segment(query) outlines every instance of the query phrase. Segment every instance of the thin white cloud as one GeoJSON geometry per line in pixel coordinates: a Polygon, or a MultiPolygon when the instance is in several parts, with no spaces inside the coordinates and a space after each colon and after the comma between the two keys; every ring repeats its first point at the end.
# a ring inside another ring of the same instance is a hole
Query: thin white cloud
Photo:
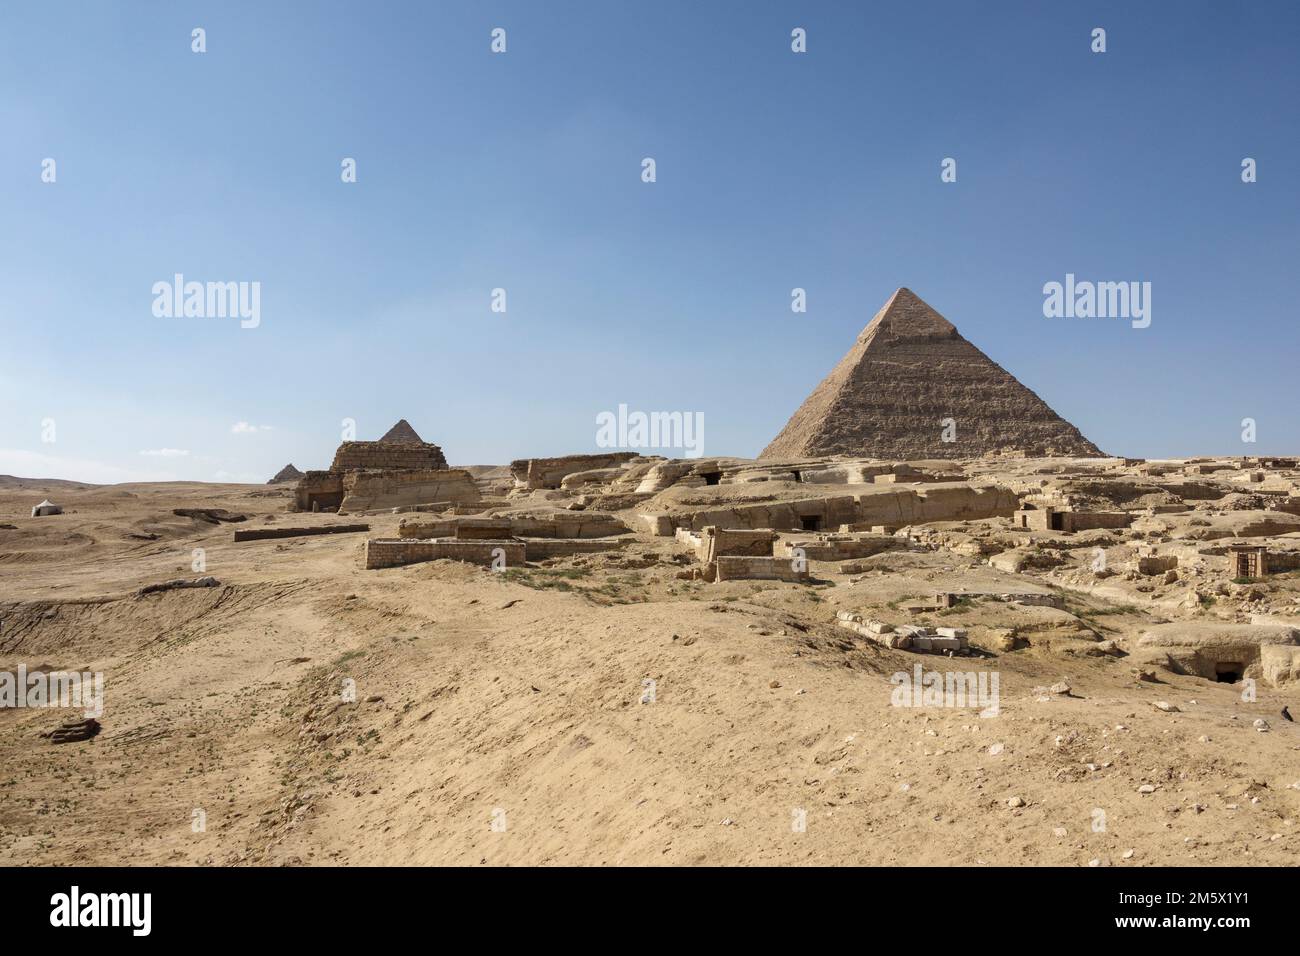
{"type": "Polygon", "coordinates": [[[271,425],[257,425],[244,421],[240,421],[231,426],[231,434],[251,434],[273,430],[271,425]]]}
{"type": "Polygon", "coordinates": [[[161,448],[139,451],[142,456],[170,458],[190,456],[190,451],[183,449],[161,448]]]}

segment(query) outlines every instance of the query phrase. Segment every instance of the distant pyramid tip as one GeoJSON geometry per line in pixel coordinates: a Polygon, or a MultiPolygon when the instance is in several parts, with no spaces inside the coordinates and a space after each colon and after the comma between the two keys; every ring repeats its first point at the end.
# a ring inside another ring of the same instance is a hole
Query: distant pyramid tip
{"type": "Polygon", "coordinates": [[[423,441],[406,419],[402,418],[379,439],[382,442],[419,442],[423,441]]]}

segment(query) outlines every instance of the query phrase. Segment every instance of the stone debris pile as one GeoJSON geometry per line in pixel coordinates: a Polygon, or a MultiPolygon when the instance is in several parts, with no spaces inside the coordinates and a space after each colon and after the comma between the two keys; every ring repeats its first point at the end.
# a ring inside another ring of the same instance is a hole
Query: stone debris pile
{"type": "Polygon", "coordinates": [[[926,653],[966,653],[970,650],[966,629],[944,627],[932,628],[914,625],[896,625],[873,619],[866,619],[859,613],[840,610],[837,614],[837,624],[883,647],[926,653]]]}

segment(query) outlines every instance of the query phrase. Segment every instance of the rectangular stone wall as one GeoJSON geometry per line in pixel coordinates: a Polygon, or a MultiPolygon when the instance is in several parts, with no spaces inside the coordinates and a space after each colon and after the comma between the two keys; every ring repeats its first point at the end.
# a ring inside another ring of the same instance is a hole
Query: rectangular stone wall
{"type": "Polygon", "coordinates": [[[809,578],[807,570],[796,571],[791,560],[785,558],[738,556],[722,556],[716,559],[716,581],[753,579],[762,580],[775,580],[789,582],[806,582],[809,578]]]}
{"type": "Polygon", "coordinates": [[[696,548],[697,558],[706,564],[721,556],[743,556],[772,557],[774,544],[777,538],[776,532],[766,529],[721,529],[711,526],[702,529],[699,544],[696,548]]]}
{"type": "Polygon", "coordinates": [[[366,542],[364,565],[367,569],[391,567],[433,560],[433,541],[372,539],[366,542]]]}
{"type": "Polygon", "coordinates": [[[347,472],[343,478],[345,497],[339,510],[349,512],[390,509],[396,507],[434,501],[451,501],[467,504],[478,503],[481,495],[469,472],[462,469],[428,469],[424,470],[377,472],[347,472]]]}
{"type": "Polygon", "coordinates": [[[1036,531],[1048,531],[1051,511],[1047,509],[1025,509],[1014,512],[1014,526],[1022,529],[1036,531]]]}
{"type": "Polygon", "coordinates": [[[814,539],[795,539],[781,543],[776,550],[780,556],[792,557],[792,550],[799,547],[806,559],[821,561],[840,561],[863,558],[903,547],[906,542],[889,535],[863,535],[851,537],[830,537],[814,539]]]}
{"type": "Polygon", "coordinates": [[[405,538],[465,537],[460,530],[475,522],[503,523],[504,531],[498,537],[508,536],[567,539],[602,538],[625,533],[630,529],[615,516],[596,513],[585,515],[577,513],[571,515],[557,515],[553,517],[513,516],[499,518],[415,517],[402,519],[399,525],[399,536],[405,538]]]}
{"type": "Polygon", "coordinates": [[[489,566],[498,556],[502,558],[506,568],[522,566],[526,561],[526,548],[523,542],[508,540],[444,540],[436,543],[434,559],[445,558],[489,566]]]}
{"type": "Polygon", "coordinates": [[[1135,515],[1123,512],[1060,512],[1062,530],[1072,532],[1099,529],[1106,529],[1127,528],[1132,524],[1135,515]]]}
{"type": "Polygon", "coordinates": [[[527,560],[536,561],[548,558],[621,549],[626,545],[626,540],[620,539],[533,539],[524,541],[527,560]]]}
{"type": "Polygon", "coordinates": [[[455,529],[452,536],[460,540],[496,540],[507,539],[513,536],[510,520],[500,518],[460,517],[455,520],[455,529]]]}
{"type": "Polygon", "coordinates": [[[1171,555],[1150,555],[1137,558],[1137,569],[1139,573],[1146,575],[1162,574],[1178,567],[1178,557],[1171,555]]]}
{"type": "Polygon", "coordinates": [[[1267,558],[1267,566],[1269,573],[1276,573],[1300,569],[1300,551],[1269,551],[1267,558]]]}
{"type": "Polygon", "coordinates": [[[390,567],[442,559],[450,559],[490,566],[499,550],[507,568],[524,565],[526,559],[525,544],[517,541],[487,541],[372,539],[366,544],[365,567],[371,569],[390,567]]]}
{"type": "Polygon", "coordinates": [[[393,509],[394,513],[423,512],[433,512],[440,513],[453,510],[453,505],[449,502],[432,502],[412,505],[396,506],[393,509]]]}
{"type": "Polygon", "coordinates": [[[672,535],[676,526],[700,530],[709,525],[730,529],[822,530],[846,525],[900,527],[906,525],[940,521],[971,520],[994,517],[1011,517],[1018,507],[1018,498],[1011,490],[999,486],[956,483],[935,485],[917,489],[898,489],[882,486],[880,490],[852,495],[713,507],[667,515],[643,515],[639,516],[656,535],[672,535]],[[818,519],[820,528],[807,528],[804,518],[818,519]]]}
{"type": "Polygon", "coordinates": [[[398,531],[399,537],[407,539],[426,539],[448,537],[454,537],[456,530],[456,518],[433,518],[419,517],[400,519],[398,531]]]}
{"type": "Polygon", "coordinates": [[[234,532],[234,542],[257,540],[348,533],[368,532],[370,528],[369,524],[346,524],[309,527],[284,527],[238,530],[234,532]]]}
{"type": "Polygon", "coordinates": [[[295,509],[301,511],[312,511],[314,502],[322,509],[337,508],[342,502],[344,495],[342,475],[334,472],[314,470],[306,472],[295,487],[295,509]]]}
{"type": "Polygon", "coordinates": [[[1048,507],[1033,509],[1023,509],[1015,512],[1014,521],[1016,527],[1036,531],[1058,531],[1070,533],[1088,530],[1126,528],[1130,526],[1136,516],[1126,512],[1088,512],[1061,510],[1048,507]]]}
{"type": "Polygon", "coordinates": [[[599,513],[570,512],[570,513],[539,516],[519,515],[510,517],[512,533],[519,536],[566,538],[601,538],[625,533],[629,530],[624,522],[614,515],[599,513]]]}

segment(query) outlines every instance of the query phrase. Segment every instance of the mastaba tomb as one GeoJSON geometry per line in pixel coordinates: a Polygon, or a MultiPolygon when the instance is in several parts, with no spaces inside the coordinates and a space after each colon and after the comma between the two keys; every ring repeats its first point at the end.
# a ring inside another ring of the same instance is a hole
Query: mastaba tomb
{"type": "Polygon", "coordinates": [[[339,445],[329,470],[306,471],[295,488],[294,510],[305,511],[357,512],[435,503],[451,505],[472,504],[479,502],[480,492],[470,473],[461,469],[450,469],[439,446],[424,441],[403,418],[380,441],[346,441],[339,445]]]}
{"type": "Polygon", "coordinates": [[[901,460],[970,458],[1005,451],[1025,457],[1039,456],[1100,457],[1103,453],[1038,397],[967,340],[947,320],[907,288],[899,288],[863,331],[852,348],[809,396],[759,457],[764,458],[795,458],[838,454],[901,460]]]}

